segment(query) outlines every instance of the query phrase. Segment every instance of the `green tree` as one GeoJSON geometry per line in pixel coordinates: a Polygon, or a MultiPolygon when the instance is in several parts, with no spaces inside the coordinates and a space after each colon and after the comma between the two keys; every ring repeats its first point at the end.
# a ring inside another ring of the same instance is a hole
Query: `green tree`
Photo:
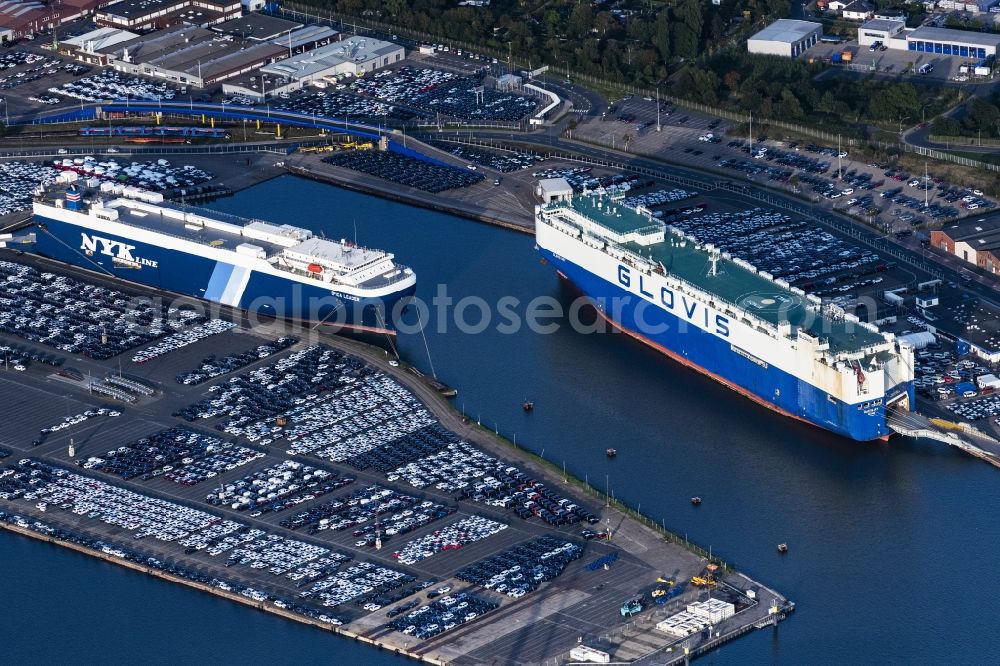
{"type": "Polygon", "coordinates": [[[661,60],[665,63],[669,60],[672,54],[671,47],[670,22],[669,10],[662,10],[657,15],[655,22],[652,39],[652,43],[659,53],[661,60]]]}

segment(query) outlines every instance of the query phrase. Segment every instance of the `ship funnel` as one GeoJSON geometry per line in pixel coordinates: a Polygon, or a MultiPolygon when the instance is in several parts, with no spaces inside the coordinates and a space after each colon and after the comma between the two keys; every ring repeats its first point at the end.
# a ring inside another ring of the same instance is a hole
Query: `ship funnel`
{"type": "Polygon", "coordinates": [[[73,211],[79,211],[81,206],[82,194],[75,186],[70,186],[66,191],[65,195],[66,209],[73,211]]]}

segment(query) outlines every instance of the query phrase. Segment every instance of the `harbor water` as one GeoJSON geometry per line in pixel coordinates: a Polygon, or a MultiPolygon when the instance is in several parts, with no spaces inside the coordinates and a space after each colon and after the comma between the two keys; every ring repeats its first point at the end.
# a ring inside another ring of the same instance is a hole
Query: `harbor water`
{"type": "MultiPolygon", "coordinates": [[[[991,612],[995,588],[986,569],[1000,546],[1000,518],[993,509],[1000,497],[999,471],[940,443],[901,439],[872,443],[853,442],[774,414],[618,333],[581,333],[564,324],[551,334],[502,328],[495,310],[492,323],[479,333],[462,332],[451,315],[426,327],[427,354],[421,334],[401,334],[398,343],[405,359],[460,390],[454,404],[470,416],[619,498],[788,596],[799,608],[780,628],[754,632],[703,658],[703,663],[1000,663],[991,612]],[[530,414],[521,409],[525,399],[535,402],[530,414]],[[790,546],[785,556],[775,550],[784,541],[790,546]],[[604,454],[609,446],[618,450],[614,460],[604,454]]],[[[67,660],[124,663],[141,654],[150,664],[209,656],[217,663],[401,663],[385,653],[219,599],[16,536],[0,532],[6,596],[19,610],[5,614],[5,634],[14,638],[15,663],[67,660]]],[[[219,210],[321,230],[328,238],[355,237],[361,245],[389,249],[418,274],[418,295],[429,302],[443,284],[454,303],[474,296],[495,307],[504,296],[523,305],[542,294],[568,306],[577,295],[540,262],[530,236],[293,177],[281,177],[213,204],[219,210]]],[[[479,322],[479,309],[467,307],[465,321],[479,322]]]]}

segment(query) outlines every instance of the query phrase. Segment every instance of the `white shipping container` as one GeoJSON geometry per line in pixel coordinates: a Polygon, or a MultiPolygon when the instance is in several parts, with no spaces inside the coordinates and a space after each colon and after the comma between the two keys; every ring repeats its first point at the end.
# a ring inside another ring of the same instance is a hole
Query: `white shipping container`
{"type": "Polygon", "coordinates": [[[976,378],[976,384],[981,389],[989,387],[996,389],[1000,387],[1000,378],[993,374],[985,374],[987,375],[982,375],[976,378]]]}
{"type": "Polygon", "coordinates": [[[573,661],[581,661],[595,663],[610,663],[610,656],[608,653],[585,646],[581,645],[573,648],[570,652],[570,659],[573,661]]]}

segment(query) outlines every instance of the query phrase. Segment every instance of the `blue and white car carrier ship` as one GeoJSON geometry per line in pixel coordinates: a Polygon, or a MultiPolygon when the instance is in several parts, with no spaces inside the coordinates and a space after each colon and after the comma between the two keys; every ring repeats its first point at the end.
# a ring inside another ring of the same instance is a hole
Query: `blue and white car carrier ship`
{"type": "Polygon", "coordinates": [[[683,364],[701,372],[773,410],[863,442],[890,436],[886,413],[889,408],[909,410],[913,402],[913,348],[841,309],[756,269],[744,261],[707,246],[654,218],[648,210],[628,208],[604,195],[586,194],[536,207],[536,242],[541,254],[566,279],[587,295],[601,314],[615,326],[683,364]]]}
{"type": "Polygon", "coordinates": [[[309,230],[169,204],[157,193],[107,183],[88,190],[62,176],[57,182],[38,190],[33,205],[36,253],[92,271],[171,292],[194,297],[267,316],[322,323],[351,330],[393,333],[393,315],[415,291],[416,276],[410,268],[397,264],[390,253],[314,236],[309,230]]]}

